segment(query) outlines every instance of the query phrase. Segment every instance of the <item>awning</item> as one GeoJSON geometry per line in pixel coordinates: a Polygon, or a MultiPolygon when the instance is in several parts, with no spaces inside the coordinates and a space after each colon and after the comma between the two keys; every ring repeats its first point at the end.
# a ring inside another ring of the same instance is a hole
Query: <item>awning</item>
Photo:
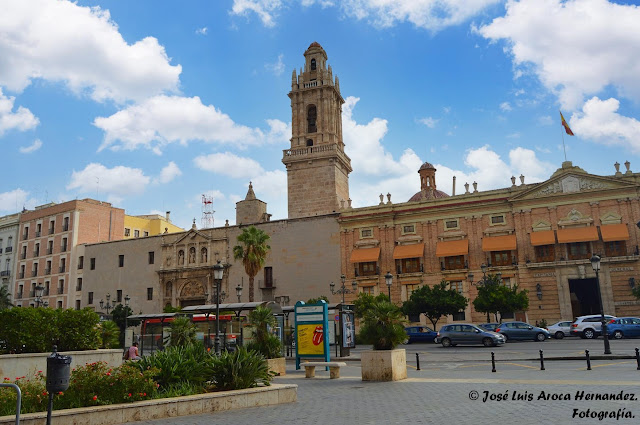
{"type": "Polygon", "coordinates": [[[509,251],[516,250],[517,245],[516,242],[516,235],[503,235],[505,236],[484,237],[482,240],[482,249],[484,252],[499,251],[509,251]]]}
{"type": "Polygon", "coordinates": [[[535,246],[550,245],[555,244],[555,233],[552,229],[548,231],[542,231],[534,232],[530,233],[531,245],[535,246]]]}
{"type": "Polygon", "coordinates": [[[558,229],[557,231],[558,243],[569,243],[582,242],[595,241],[599,240],[597,229],[595,226],[590,226],[588,227],[571,228],[563,229],[558,229]]]}
{"type": "Polygon", "coordinates": [[[351,254],[350,262],[352,263],[373,262],[377,262],[379,258],[380,254],[380,246],[375,248],[370,248],[354,249],[351,254]]]}
{"type": "Polygon", "coordinates": [[[619,241],[627,240],[630,238],[627,225],[625,224],[617,224],[613,225],[606,225],[600,227],[602,238],[604,242],[619,241]]]}
{"type": "Polygon", "coordinates": [[[419,258],[423,257],[424,251],[424,243],[417,244],[405,245],[400,245],[395,247],[393,255],[393,259],[419,258]]]}
{"type": "Polygon", "coordinates": [[[436,253],[436,257],[444,257],[464,255],[468,254],[469,249],[468,245],[468,239],[464,239],[460,240],[448,241],[443,241],[437,242],[436,253]]]}

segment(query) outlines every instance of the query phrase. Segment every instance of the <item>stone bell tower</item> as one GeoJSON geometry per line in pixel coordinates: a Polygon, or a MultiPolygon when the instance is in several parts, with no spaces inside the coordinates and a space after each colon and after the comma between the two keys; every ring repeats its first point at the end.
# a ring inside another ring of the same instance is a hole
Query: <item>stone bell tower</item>
{"type": "Polygon", "coordinates": [[[331,66],[327,66],[327,54],[318,42],[313,42],[305,52],[305,64],[298,75],[293,70],[291,91],[288,95],[291,100],[292,114],[292,133],[290,149],[284,150],[282,162],[286,165],[288,180],[288,218],[295,218],[326,214],[340,210],[342,200],[345,204],[349,198],[348,175],[352,170],[349,157],[345,154],[342,133],[342,105],[344,101],[340,93],[338,77],[333,76],[331,66]]]}

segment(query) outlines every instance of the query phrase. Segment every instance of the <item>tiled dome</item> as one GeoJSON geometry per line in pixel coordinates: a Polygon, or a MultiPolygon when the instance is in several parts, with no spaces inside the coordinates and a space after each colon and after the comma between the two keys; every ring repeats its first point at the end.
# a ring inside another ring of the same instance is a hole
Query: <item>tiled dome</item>
{"type": "Polygon", "coordinates": [[[433,189],[427,189],[422,191],[418,192],[409,199],[409,202],[415,202],[434,199],[444,198],[449,197],[449,195],[439,190],[433,189]]]}
{"type": "Polygon", "coordinates": [[[419,170],[430,169],[434,169],[435,171],[435,167],[432,164],[428,162],[424,162],[420,168],[419,170]]]}

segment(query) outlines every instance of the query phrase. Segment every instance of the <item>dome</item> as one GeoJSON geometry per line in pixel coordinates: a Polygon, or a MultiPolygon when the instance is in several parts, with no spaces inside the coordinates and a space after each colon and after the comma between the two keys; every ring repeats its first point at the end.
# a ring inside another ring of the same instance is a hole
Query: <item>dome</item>
{"type": "Polygon", "coordinates": [[[416,202],[435,199],[446,198],[450,196],[446,193],[436,189],[426,189],[418,192],[410,198],[408,202],[416,202]]]}
{"type": "Polygon", "coordinates": [[[435,170],[435,168],[432,164],[428,162],[424,162],[420,168],[418,169],[420,170],[431,169],[435,170]]]}
{"type": "Polygon", "coordinates": [[[312,48],[313,47],[318,47],[322,49],[322,46],[317,42],[315,41],[311,43],[308,49],[312,48]]]}

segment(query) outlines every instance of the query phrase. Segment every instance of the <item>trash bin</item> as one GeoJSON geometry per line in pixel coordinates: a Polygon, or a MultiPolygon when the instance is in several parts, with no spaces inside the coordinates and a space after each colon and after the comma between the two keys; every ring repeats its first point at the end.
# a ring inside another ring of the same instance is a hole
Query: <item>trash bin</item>
{"type": "Polygon", "coordinates": [[[70,368],[72,357],[58,354],[54,346],[53,352],[47,359],[46,389],[51,394],[65,391],[69,388],[70,368]]]}

